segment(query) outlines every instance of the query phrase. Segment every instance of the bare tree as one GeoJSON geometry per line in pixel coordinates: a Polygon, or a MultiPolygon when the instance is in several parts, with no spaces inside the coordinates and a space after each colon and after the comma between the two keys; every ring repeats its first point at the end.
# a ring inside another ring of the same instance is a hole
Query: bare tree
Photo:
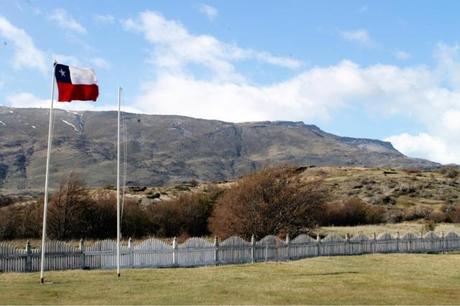
{"type": "Polygon", "coordinates": [[[49,208],[49,217],[48,221],[49,227],[49,237],[56,239],[65,239],[85,236],[90,229],[91,225],[89,220],[93,203],[88,194],[87,189],[76,173],[72,172],[67,178],[62,180],[58,190],[51,198],[49,208]]]}
{"type": "Polygon", "coordinates": [[[273,169],[266,169],[243,178],[233,187],[226,191],[222,197],[218,200],[209,222],[209,227],[214,234],[223,238],[233,235],[239,235],[248,238],[253,234],[257,237],[262,237],[268,234],[297,234],[317,225],[324,204],[328,196],[328,192],[322,186],[321,180],[306,182],[302,181],[295,168],[284,167],[273,169]]]}

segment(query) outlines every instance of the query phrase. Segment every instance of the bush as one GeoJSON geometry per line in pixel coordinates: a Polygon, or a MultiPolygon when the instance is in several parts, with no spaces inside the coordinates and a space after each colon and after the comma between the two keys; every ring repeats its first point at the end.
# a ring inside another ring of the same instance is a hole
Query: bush
{"type": "Polygon", "coordinates": [[[446,217],[446,222],[459,223],[460,223],[460,204],[455,204],[457,205],[452,204],[450,205],[444,205],[442,209],[446,217]]]}
{"type": "Polygon", "coordinates": [[[419,168],[415,167],[411,168],[406,168],[400,169],[404,172],[408,174],[419,174],[423,171],[419,168]]]}
{"type": "Polygon", "coordinates": [[[385,212],[384,208],[367,204],[356,196],[343,202],[336,202],[327,204],[325,208],[325,217],[323,221],[324,225],[348,226],[381,223],[384,221],[385,212]]]}
{"type": "MultiPolygon", "coordinates": [[[[48,221],[47,236],[52,239],[64,240],[86,238],[97,239],[116,238],[116,193],[110,190],[100,190],[91,194],[76,174],[72,173],[68,178],[62,180],[58,190],[50,196],[48,208],[48,221]]],[[[124,237],[134,237],[138,238],[153,235],[166,237],[179,236],[201,236],[209,234],[207,222],[212,210],[213,205],[221,192],[216,186],[209,185],[204,193],[182,194],[179,198],[160,202],[149,207],[144,207],[137,202],[126,198],[122,212],[122,224],[121,232],[124,237]]],[[[23,238],[41,238],[43,206],[43,198],[36,203],[24,206],[17,206],[13,205],[0,208],[0,240],[23,238]]]]}
{"type": "MultiPolygon", "coordinates": [[[[105,193],[97,195],[96,197],[93,197],[94,205],[92,214],[89,218],[91,224],[91,228],[88,232],[88,238],[112,238],[116,237],[116,226],[117,222],[116,207],[116,193],[110,192],[105,193]]],[[[122,234],[125,230],[122,226],[122,234]]],[[[122,219],[122,225],[124,220],[122,219]]]]}
{"type": "Polygon", "coordinates": [[[177,199],[167,200],[155,203],[148,207],[148,213],[150,232],[158,236],[164,237],[183,236],[201,236],[209,234],[207,221],[211,214],[213,205],[221,191],[215,190],[213,192],[207,193],[189,193],[181,195],[177,199]]]}
{"type": "MultiPolygon", "coordinates": [[[[145,208],[141,207],[139,203],[135,201],[131,200],[125,199],[122,212],[122,220],[121,230],[124,237],[141,237],[145,236],[148,232],[149,228],[149,220],[145,208]]],[[[116,218],[116,211],[115,213],[115,220],[116,218]]]]}
{"type": "Polygon", "coordinates": [[[451,179],[456,178],[459,176],[460,172],[458,168],[459,167],[453,166],[444,166],[438,171],[446,177],[451,179]]]}
{"type": "Polygon", "coordinates": [[[420,219],[424,219],[428,220],[430,216],[433,212],[433,209],[430,207],[422,207],[414,206],[416,207],[411,207],[405,210],[403,216],[403,220],[406,221],[412,221],[420,219]]]}
{"type": "Polygon", "coordinates": [[[94,209],[95,203],[89,197],[87,189],[79,178],[77,174],[71,173],[69,177],[61,182],[58,190],[50,199],[48,210],[48,222],[47,235],[53,239],[64,240],[74,238],[86,237],[90,234],[92,225],[91,218],[94,214],[94,209]]]}
{"type": "Polygon", "coordinates": [[[324,204],[329,195],[322,186],[321,181],[315,181],[304,183],[297,174],[295,168],[277,168],[263,170],[242,178],[237,184],[225,191],[222,197],[217,200],[215,208],[209,221],[209,227],[212,233],[222,238],[237,235],[249,239],[253,234],[258,238],[271,234],[287,234],[294,235],[312,228],[317,225],[324,204]]]}
{"type": "Polygon", "coordinates": [[[447,217],[445,213],[444,212],[434,211],[432,212],[431,212],[428,218],[428,221],[435,222],[433,223],[438,223],[447,221],[447,217]]]}
{"type": "Polygon", "coordinates": [[[21,238],[36,238],[40,237],[41,229],[41,221],[42,219],[40,215],[41,210],[38,203],[34,203],[27,206],[11,206],[0,209],[0,240],[7,240],[21,238]]]}
{"type": "Polygon", "coordinates": [[[13,204],[14,200],[10,197],[5,195],[1,195],[0,193],[0,207],[8,206],[9,205],[13,204]]]}

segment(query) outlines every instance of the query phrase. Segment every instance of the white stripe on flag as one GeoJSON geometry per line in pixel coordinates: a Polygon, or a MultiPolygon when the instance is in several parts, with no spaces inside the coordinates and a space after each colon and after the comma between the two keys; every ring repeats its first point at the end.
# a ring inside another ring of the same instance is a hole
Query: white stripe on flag
{"type": "Polygon", "coordinates": [[[95,72],[91,69],[84,68],[80,68],[69,66],[71,82],[75,85],[81,84],[82,85],[86,85],[97,84],[96,76],[95,72]]]}

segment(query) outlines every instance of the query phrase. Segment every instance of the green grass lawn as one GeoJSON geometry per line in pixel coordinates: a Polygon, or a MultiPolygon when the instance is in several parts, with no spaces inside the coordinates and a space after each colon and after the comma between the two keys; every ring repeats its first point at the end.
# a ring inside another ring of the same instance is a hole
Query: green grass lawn
{"type": "Polygon", "coordinates": [[[0,273],[0,304],[456,304],[460,303],[460,254],[430,255],[389,254],[339,257],[323,257],[290,262],[181,269],[154,269],[124,270],[120,279],[117,279],[114,271],[79,271],[49,272],[46,276],[48,283],[40,286],[38,273],[23,274],[13,273],[0,273]]]}

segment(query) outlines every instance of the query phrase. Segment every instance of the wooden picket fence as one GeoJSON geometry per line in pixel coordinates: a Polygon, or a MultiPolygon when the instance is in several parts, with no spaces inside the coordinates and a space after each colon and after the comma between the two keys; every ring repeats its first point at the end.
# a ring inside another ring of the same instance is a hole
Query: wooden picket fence
{"type": "MultiPolygon", "coordinates": [[[[126,268],[183,267],[250,263],[268,261],[283,261],[322,256],[353,255],[375,253],[436,253],[454,251],[460,251],[460,236],[453,232],[439,236],[433,232],[429,232],[424,235],[408,233],[401,237],[385,233],[371,237],[360,234],[353,237],[346,236],[330,235],[322,239],[304,235],[300,235],[294,239],[281,240],[274,236],[267,236],[257,242],[253,237],[250,242],[238,237],[234,236],[220,242],[216,238],[213,243],[203,238],[191,238],[181,244],[176,243],[175,238],[171,244],[155,238],[146,240],[134,245],[131,240],[121,246],[121,267],[126,268]]],[[[82,240],[78,249],[61,241],[46,242],[45,270],[87,269],[113,269],[116,265],[116,242],[112,240],[98,241],[87,248],[82,240]]],[[[27,272],[38,271],[40,267],[40,249],[32,249],[28,243],[24,249],[19,249],[5,242],[0,242],[0,272],[27,272]]]]}

